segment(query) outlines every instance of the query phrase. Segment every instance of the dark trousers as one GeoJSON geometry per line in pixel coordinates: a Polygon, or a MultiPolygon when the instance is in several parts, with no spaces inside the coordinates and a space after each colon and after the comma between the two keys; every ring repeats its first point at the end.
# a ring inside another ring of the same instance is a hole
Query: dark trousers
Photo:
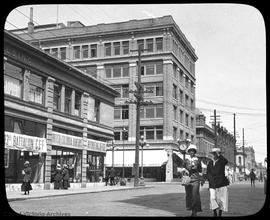
{"type": "Polygon", "coordinates": [[[192,210],[197,212],[201,212],[202,211],[201,207],[200,192],[199,194],[200,183],[201,182],[197,181],[189,185],[185,186],[186,198],[186,209],[188,210],[192,210]]]}
{"type": "Polygon", "coordinates": [[[251,179],[251,188],[252,186],[255,187],[255,179],[251,179]]]}
{"type": "Polygon", "coordinates": [[[110,177],[110,184],[111,186],[116,184],[115,183],[114,177],[110,177]]]}
{"type": "Polygon", "coordinates": [[[69,180],[67,179],[68,180],[63,180],[63,189],[68,189],[69,185],[69,180]]]}
{"type": "Polygon", "coordinates": [[[106,177],[105,180],[105,186],[107,186],[109,179],[109,177],[106,177]]]}

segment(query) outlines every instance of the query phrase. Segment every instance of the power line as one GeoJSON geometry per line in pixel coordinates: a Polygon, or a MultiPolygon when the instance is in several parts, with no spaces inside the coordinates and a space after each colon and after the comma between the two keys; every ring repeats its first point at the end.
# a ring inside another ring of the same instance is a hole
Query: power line
{"type": "MultiPolygon", "coordinates": [[[[243,115],[258,116],[266,116],[266,114],[264,113],[255,113],[239,112],[225,111],[223,110],[217,110],[217,112],[227,114],[232,114],[236,113],[238,115],[243,115]]],[[[205,110],[205,111],[212,112],[213,110],[213,109],[198,107],[197,107],[198,109],[205,110]]]]}
{"type": "Polygon", "coordinates": [[[200,99],[195,99],[198,101],[204,103],[212,104],[225,107],[229,107],[239,109],[252,110],[261,111],[265,111],[265,109],[261,109],[251,108],[236,106],[230,105],[226,105],[222,104],[209,101],[200,99]]]}

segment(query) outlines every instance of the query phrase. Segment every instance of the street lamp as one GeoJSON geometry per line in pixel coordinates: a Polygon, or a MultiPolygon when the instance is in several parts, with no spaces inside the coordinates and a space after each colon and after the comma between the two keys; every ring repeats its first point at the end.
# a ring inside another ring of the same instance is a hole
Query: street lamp
{"type": "Polygon", "coordinates": [[[122,131],[123,147],[123,169],[122,178],[124,178],[124,139],[125,139],[127,132],[126,134],[127,131],[124,127],[122,131]]]}
{"type": "Polygon", "coordinates": [[[179,150],[183,155],[183,160],[185,160],[186,151],[189,146],[190,146],[191,141],[189,139],[183,140],[177,139],[178,147],[179,145],[179,150]]]}
{"type": "Polygon", "coordinates": [[[143,187],[144,183],[143,170],[143,147],[145,146],[149,147],[150,145],[145,143],[147,142],[144,140],[144,136],[142,135],[140,140],[141,152],[141,174],[140,181],[141,179],[140,185],[142,185],[143,187]]]}
{"type": "Polygon", "coordinates": [[[115,148],[114,143],[115,142],[114,139],[111,140],[112,154],[112,167],[114,167],[114,146],[115,148]]]}

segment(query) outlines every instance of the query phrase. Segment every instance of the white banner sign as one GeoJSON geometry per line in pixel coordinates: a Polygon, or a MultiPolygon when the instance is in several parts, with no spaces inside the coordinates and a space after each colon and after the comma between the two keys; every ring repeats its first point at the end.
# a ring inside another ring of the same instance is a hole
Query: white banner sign
{"type": "Polygon", "coordinates": [[[11,132],[5,132],[5,148],[18,150],[25,151],[30,151],[40,153],[46,153],[47,151],[46,138],[42,138],[31,136],[13,133],[11,132]]]}

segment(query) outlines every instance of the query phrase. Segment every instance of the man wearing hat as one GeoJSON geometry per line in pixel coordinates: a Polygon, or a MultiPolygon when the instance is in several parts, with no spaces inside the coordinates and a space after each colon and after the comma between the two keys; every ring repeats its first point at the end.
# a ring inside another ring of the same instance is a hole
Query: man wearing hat
{"type": "Polygon", "coordinates": [[[189,143],[189,146],[186,151],[190,156],[190,158],[185,160],[183,164],[183,168],[179,169],[183,172],[188,173],[189,176],[191,180],[189,184],[185,186],[186,198],[186,208],[187,210],[191,210],[192,212],[191,216],[197,216],[197,212],[201,212],[202,211],[201,206],[200,194],[199,189],[200,185],[200,181],[202,178],[199,173],[203,170],[202,169],[201,164],[199,160],[195,155],[197,152],[197,147],[194,145],[189,143]]]}
{"type": "Polygon", "coordinates": [[[212,156],[213,156],[212,160],[208,163],[207,168],[207,173],[206,175],[209,182],[210,200],[210,209],[213,210],[213,216],[217,217],[217,210],[219,216],[222,216],[222,211],[228,211],[228,189],[227,187],[229,184],[227,177],[225,175],[225,166],[227,165],[228,161],[228,160],[221,155],[221,152],[220,148],[213,148],[211,152],[212,156]]]}
{"type": "Polygon", "coordinates": [[[63,178],[62,173],[62,169],[60,164],[57,164],[56,169],[54,176],[54,189],[61,189],[62,187],[62,180],[63,178]]]}
{"type": "Polygon", "coordinates": [[[63,166],[63,173],[62,171],[63,179],[63,189],[68,189],[69,185],[70,187],[69,180],[69,175],[68,166],[69,165],[65,164],[63,166]]]}

